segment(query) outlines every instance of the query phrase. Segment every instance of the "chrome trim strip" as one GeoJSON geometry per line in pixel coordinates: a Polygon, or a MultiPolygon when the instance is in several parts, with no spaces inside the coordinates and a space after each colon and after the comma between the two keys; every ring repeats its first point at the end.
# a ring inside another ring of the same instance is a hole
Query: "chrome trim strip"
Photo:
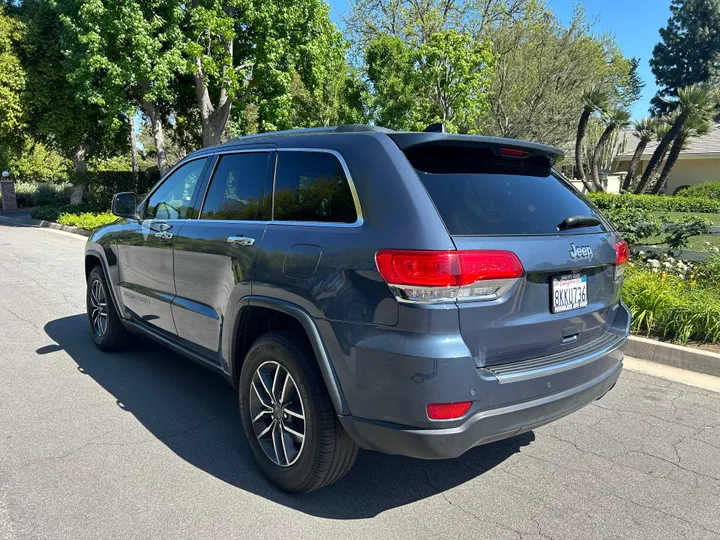
{"type": "Polygon", "coordinates": [[[506,374],[498,374],[493,372],[491,368],[483,368],[495,377],[500,384],[503,384],[536,378],[544,376],[551,375],[572,369],[591,362],[602,356],[608,355],[621,347],[625,342],[627,336],[619,336],[616,342],[600,350],[569,361],[519,372],[506,374]]]}

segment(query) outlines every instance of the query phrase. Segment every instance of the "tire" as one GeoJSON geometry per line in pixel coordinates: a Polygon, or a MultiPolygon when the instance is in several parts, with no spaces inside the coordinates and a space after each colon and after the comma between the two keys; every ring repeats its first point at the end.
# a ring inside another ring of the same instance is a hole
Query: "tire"
{"type": "Polygon", "coordinates": [[[99,265],[92,269],[88,277],[87,284],[86,301],[88,321],[93,341],[99,349],[109,352],[125,349],[130,345],[132,336],[128,330],[124,327],[118,315],[103,272],[99,265]],[[99,317],[97,311],[96,303],[101,305],[99,317]],[[103,326],[101,320],[105,321],[103,326]],[[101,307],[104,302],[104,308],[101,307]]]}
{"type": "Polygon", "coordinates": [[[313,353],[308,346],[291,333],[269,333],[258,339],[249,350],[242,367],[239,383],[240,413],[246,437],[256,462],[270,481],[284,491],[296,493],[309,492],[328,485],[342,478],[351,468],[357,456],[358,447],[341,426],[324,383],[313,353]],[[274,379],[276,382],[274,396],[285,394],[279,406],[271,406],[274,379]],[[274,421],[275,427],[268,433],[262,434],[274,421]],[[302,414],[305,420],[300,420],[298,414],[302,414]],[[298,437],[297,433],[304,433],[304,437],[298,437]],[[260,417],[254,424],[252,419],[260,417]]]}

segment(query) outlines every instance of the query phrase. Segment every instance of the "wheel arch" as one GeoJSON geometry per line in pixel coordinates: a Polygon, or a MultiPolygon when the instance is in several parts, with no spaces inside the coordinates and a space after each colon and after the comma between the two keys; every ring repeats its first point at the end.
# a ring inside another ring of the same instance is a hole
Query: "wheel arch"
{"type": "Polygon", "coordinates": [[[291,330],[305,340],[312,349],[337,414],[342,415],[350,414],[346,402],[316,325],[309,314],[299,306],[288,302],[268,297],[252,296],[244,298],[237,306],[228,346],[228,362],[233,382],[237,383],[245,356],[254,341],[268,331],[281,330],[291,330]]]}

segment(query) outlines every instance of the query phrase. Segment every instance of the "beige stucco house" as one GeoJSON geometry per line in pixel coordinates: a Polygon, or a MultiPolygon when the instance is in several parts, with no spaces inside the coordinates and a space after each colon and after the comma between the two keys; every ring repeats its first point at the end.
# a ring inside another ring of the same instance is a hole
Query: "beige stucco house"
{"type": "MultiPolygon", "coordinates": [[[[680,155],[669,176],[666,193],[672,194],[680,187],[707,182],[720,182],[720,124],[716,124],[708,135],[692,138],[680,155]]],[[[623,175],[627,171],[637,145],[637,140],[631,132],[627,132],[626,151],[619,154],[615,159],[613,165],[613,175],[623,175]]],[[[643,153],[637,173],[638,177],[643,173],[657,145],[657,142],[651,142],[643,153]]]]}

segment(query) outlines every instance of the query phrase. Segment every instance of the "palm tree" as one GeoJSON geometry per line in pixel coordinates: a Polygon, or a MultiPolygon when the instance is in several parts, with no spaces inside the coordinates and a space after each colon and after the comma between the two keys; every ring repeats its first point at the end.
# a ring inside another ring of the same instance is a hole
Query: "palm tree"
{"type": "Polygon", "coordinates": [[[609,98],[606,91],[598,87],[591,87],[583,93],[583,97],[584,107],[578,125],[575,152],[576,167],[575,176],[582,181],[585,186],[589,191],[593,191],[593,186],[586,181],[583,167],[582,152],[582,146],[590,116],[597,111],[604,111],[608,106],[609,98]]]}
{"type": "Polygon", "coordinates": [[[678,159],[679,155],[686,145],[690,137],[706,135],[710,130],[710,119],[695,116],[691,116],[687,121],[673,143],[662,171],[651,191],[652,194],[658,194],[665,188],[670,173],[678,159]]]}
{"type": "Polygon", "coordinates": [[[694,84],[678,89],[677,108],[678,112],[670,128],[660,142],[649,162],[634,193],[642,193],[670,146],[682,131],[683,127],[690,117],[694,115],[698,118],[711,118],[716,102],[715,92],[708,86],[704,84],[694,84]]]}
{"type": "Polygon", "coordinates": [[[650,142],[655,135],[655,128],[656,120],[649,118],[643,118],[642,120],[634,122],[633,128],[634,134],[639,140],[638,144],[636,148],[628,168],[628,171],[623,181],[622,190],[626,191],[630,188],[631,184],[640,162],[642,155],[650,142]]]}
{"type": "Polygon", "coordinates": [[[630,119],[630,114],[627,110],[620,108],[613,108],[606,116],[608,122],[595,148],[592,158],[592,179],[596,191],[602,191],[603,187],[600,181],[599,168],[601,159],[608,141],[614,131],[624,129],[629,125],[630,119]]]}

